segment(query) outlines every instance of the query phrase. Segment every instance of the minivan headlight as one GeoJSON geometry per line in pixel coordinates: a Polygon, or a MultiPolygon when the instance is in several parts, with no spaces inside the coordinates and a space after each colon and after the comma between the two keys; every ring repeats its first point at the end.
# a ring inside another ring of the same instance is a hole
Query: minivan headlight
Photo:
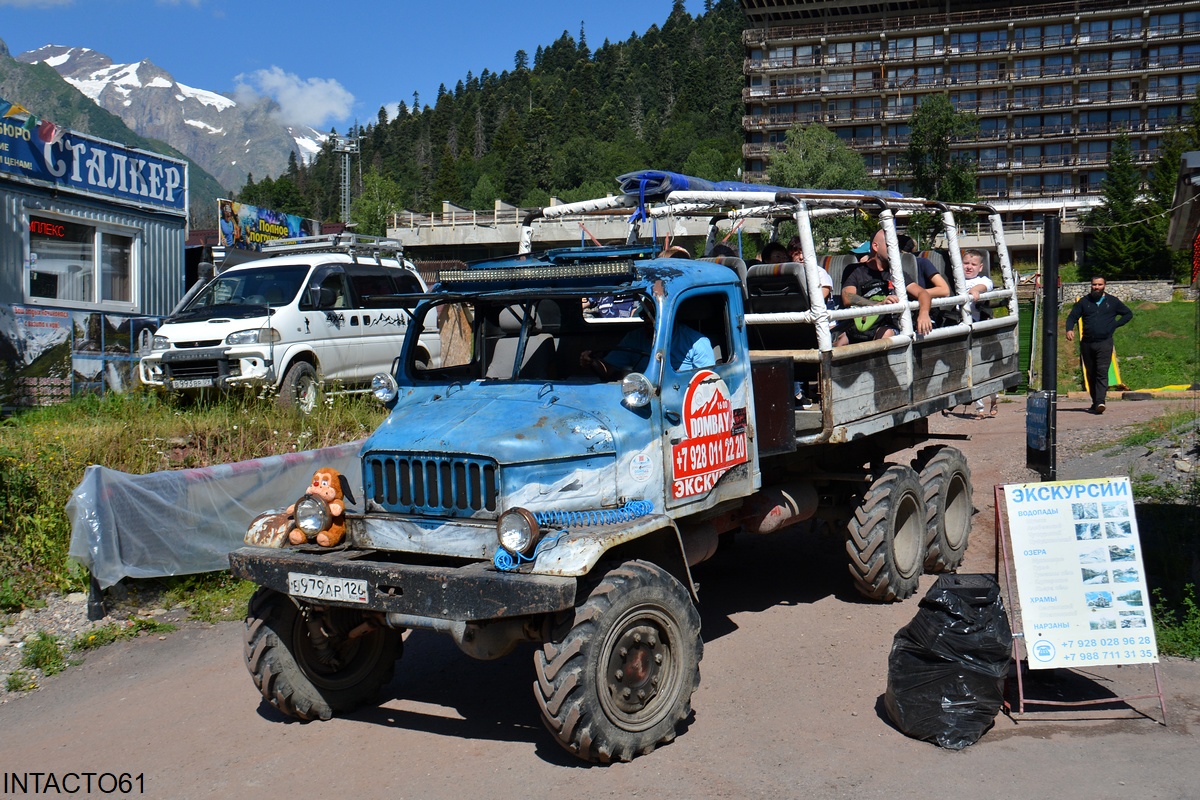
{"type": "Polygon", "coordinates": [[[228,345],[267,344],[281,342],[281,337],[278,331],[273,328],[260,328],[240,331],[230,334],[226,338],[224,342],[228,345]]]}
{"type": "Polygon", "coordinates": [[[152,342],[152,351],[158,351],[170,349],[170,341],[168,337],[159,335],[154,335],[152,342]]]}

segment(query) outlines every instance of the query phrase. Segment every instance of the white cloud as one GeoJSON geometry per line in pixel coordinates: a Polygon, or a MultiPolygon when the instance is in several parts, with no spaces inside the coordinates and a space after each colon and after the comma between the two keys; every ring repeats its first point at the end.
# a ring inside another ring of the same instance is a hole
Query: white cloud
{"type": "Polygon", "coordinates": [[[320,130],[325,128],[328,122],[344,120],[350,115],[355,97],[335,79],[302,78],[292,73],[288,73],[276,66],[236,76],[237,94],[244,96],[248,94],[269,96],[280,105],[279,117],[284,123],[307,125],[320,130]]]}

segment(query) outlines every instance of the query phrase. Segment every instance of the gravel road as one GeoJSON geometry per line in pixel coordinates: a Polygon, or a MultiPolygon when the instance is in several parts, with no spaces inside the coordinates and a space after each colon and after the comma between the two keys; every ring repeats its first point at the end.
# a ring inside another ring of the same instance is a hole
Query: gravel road
{"type": "MultiPolygon", "coordinates": [[[[907,738],[890,724],[882,705],[890,639],[916,612],[915,601],[885,606],[861,602],[849,586],[839,540],[795,530],[773,536],[748,538],[695,571],[702,585],[705,655],[693,722],[679,740],[629,764],[592,768],[565,755],[542,728],[533,698],[530,647],[492,663],[462,657],[449,640],[424,632],[410,633],[403,660],[380,705],[325,723],[293,723],[262,704],[242,664],[241,625],[185,622],[176,633],[143,637],[102,648],[29,694],[9,695],[0,709],[0,770],[7,774],[87,772],[142,775],[143,797],[273,797],[524,798],[531,796],[706,798],[970,798],[1009,795],[1083,800],[1196,797],[1200,776],[1200,663],[1165,658],[1161,670],[1169,708],[1165,726],[1155,699],[1099,710],[1042,710],[1015,719],[1002,716],[982,741],[958,753],[907,738]]],[[[973,468],[977,513],[964,571],[992,571],[993,557],[993,485],[1035,479],[1024,468],[1024,403],[1003,403],[997,419],[934,418],[934,431],[972,436],[960,444],[973,468]]],[[[1096,477],[1070,473],[1084,456],[1082,446],[1179,404],[1114,402],[1102,418],[1086,414],[1084,403],[1065,400],[1060,411],[1061,477],[1096,477]]],[[[1141,666],[1038,675],[1026,691],[1070,698],[1087,692],[1123,696],[1154,691],[1153,671],[1141,666]]],[[[16,643],[54,609],[4,622],[16,643]]]]}

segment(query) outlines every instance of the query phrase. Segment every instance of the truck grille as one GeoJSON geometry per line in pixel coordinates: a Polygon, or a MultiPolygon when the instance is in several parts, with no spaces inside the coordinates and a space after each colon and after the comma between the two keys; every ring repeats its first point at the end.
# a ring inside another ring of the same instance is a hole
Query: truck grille
{"type": "Polygon", "coordinates": [[[424,513],[452,516],[474,516],[481,512],[496,512],[499,480],[497,465],[491,459],[426,454],[372,453],[364,458],[364,493],[387,511],[398,513],[424,513]]]}

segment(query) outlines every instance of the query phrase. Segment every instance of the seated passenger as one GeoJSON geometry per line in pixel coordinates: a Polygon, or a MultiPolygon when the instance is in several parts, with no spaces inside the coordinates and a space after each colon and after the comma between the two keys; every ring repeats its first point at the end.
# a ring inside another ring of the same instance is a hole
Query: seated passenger
{"type": "MultiPolygon", "coordinates": [[[[869,258],[854,268],[846,279],[841,298],[844,307],[890,304],[899,301],[890,277],[888,256],[884,230],[879,230],[871,241],[869,258]]],[[[835,346],[893,337],[898,331],[898,321],[894,315],[849,319],[835,342],[835,346]]],[[[918,334],[927,334],[933,330],[930,292],[919,283],[914,281],[905,287],[908,297],[917,301],[919,306],[915,327],[918,334]]]]}
{"type": "Polygon", "coordinates": [[[779,242],[769,242],[763,249],[760,254],[760,263],[772,264],[773,263],[786,263],[791,259],[787,248],[779,242]]]}
{"type": "MultiPolygon", "coordinates": [[[[580,365],[592,369],[598,377],[606,381],[619,379],[632,372],[645,372],[648,367],[653,348],[655,329],[654,306],[650,301],[641,302],[638,313],[641,322],[637,328],[625,334],[616,347],[602,357],[597,357],[592,350],[585,350],[580,355],[580,365]]],[[[714,350],[708,337],[681,323],[677,323],[672,333],[670,351],[671,366],[679,373],[714,366],[716,362],[714,350]]]]}
{"type": "Polygon", "coordinates": [[[972,298],[969,309],[973,321],[979,321],[982,317],[982,311],[978,305],[981,293],[993,291],[994,285],[990,278],[981,274],[986,255],[981,251],[974,249],[963,250],[962,259],[965,280],[964,285],[965,292],[972,298]]]}
{"type": "MultiPolygon", "coordinates": [[[[817,264],[812,266],[817,272],[822,293],[827,308],[832,309],[838,307],[835,299],[831,297],[833,285],[832,276],[821,265],[817,264]]],[[[804,263],[803,247],[801,237],[795,236],[788,242],[788,250],[791,260],[797,263],[804,263]]]]}

